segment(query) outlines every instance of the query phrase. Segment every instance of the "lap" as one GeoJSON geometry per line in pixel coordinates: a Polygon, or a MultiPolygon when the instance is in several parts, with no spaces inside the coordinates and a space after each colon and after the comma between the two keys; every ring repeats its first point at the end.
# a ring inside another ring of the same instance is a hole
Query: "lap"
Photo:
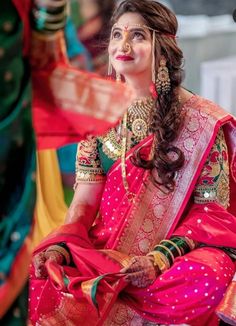
{"type": "Polygon", "coordinates": [[[184,256],[177,259],[171,268],[157,278],[155,282],[148,288],[137,292],[137,289],[127,289],[130,295],[135,296],[135,305],[132,304],[133,308],[140,313],[144,313],[149,318],[157,320],[164,323],[170,320],[170,319],[176,323],[188,323],[195,324],[196,320],[203,325],[209,322],[208,320],[213,318],[214,310],[221,300],[228,285],[232,279],[234,272],[234,265],[230,257],[217,248],[203,247],[195,250],[184,256]]]}

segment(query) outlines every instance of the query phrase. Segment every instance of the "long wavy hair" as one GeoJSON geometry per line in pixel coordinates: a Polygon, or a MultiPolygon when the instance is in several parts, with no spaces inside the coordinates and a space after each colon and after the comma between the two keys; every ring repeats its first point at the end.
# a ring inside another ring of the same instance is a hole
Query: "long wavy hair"
{"type": "Polygon", "coordinates": [[[155,56],[156,72],[158,69],[161,57],[166,58],[166,63],[169,73],[171,88],[168,94],[159,94],[155,104],[153,117],[150,128],[155,137],[153,158],[147,161],[142,154],[142,148],[139,148],[134,154],[132,161],[136,166],[151,170],[151,176],[154,184],[162,189],[164,188],[168,191],[173,191],[175,187],[175,180],[176,172],[184,165],[184,153],[177,147],[173,143],[177,138],[183,118],[181,115],[181,109],[177,90],[180,86],[183,78],[183,54],[176,42],[175,37],[169,37],[168,34],[176,35],[178,24],[175,14],[165,6],[156,1],[146,0],[125,0],[118,6],[113,15],[111,21],[112,26],[123,14],[128,12],[141,14],[147,26],[158,31],[155,33],[156,37],[155,42],[155,56]]]}

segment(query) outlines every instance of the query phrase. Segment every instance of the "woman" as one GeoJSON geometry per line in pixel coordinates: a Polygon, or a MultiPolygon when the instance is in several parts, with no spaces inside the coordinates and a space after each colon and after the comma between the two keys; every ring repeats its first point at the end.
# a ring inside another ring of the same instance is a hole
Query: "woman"
{"type": "Polygon", "coordinates": [[[31,272],[31,322],[40,325],[148,325],[167,324],[218,325],[218,319],[215,310],[234,274],[235,266],[231,257],[236,246],[236,220],[233,214],[236,208],[231,199],[236,188],[234,119],[211,102],[189,92],[182,88],[182,53],[176,44],[177,20],[170,10],[156,1],[126,0],[120,4],[113,16],[111,33],[108,50],[112,73],[135,89],[137,98],[129,108],[119,127],[111,130],[99,139],[90,138],[78,145],[75,194],[67,215],[65,224],[46,239],[35,252],[34,265],[31,272]]]}

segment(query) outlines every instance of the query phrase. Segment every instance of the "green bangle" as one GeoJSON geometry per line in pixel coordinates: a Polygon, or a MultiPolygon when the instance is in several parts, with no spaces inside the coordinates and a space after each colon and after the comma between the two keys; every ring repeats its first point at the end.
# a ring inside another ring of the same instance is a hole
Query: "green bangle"
{"type": "Polygon", "coordinates": [[[184,238],[178,237],[174,237],[172,238],[171,239],[172,243],[173,242],[179,247],[183,254],[185,254],[189,252],[190,252],[190,248],[188,244],[184,238]]]}
{"type": "Polygon", "coordinates": [[[159,251],[163,253],[168,259],[171,265],[173,264],[175,258],[173,254],[170,249],[165,246],[161,244],[159,244],[154,247],[154,251],[159,251]]]}
{"type": "Polygon", "coordinates": [[[175,258],[182,255],[182,253],[180,249],[175,243],[170,240],[163,240],[159,243],[165,246],[170,249],[173,254],[175,258]]]}

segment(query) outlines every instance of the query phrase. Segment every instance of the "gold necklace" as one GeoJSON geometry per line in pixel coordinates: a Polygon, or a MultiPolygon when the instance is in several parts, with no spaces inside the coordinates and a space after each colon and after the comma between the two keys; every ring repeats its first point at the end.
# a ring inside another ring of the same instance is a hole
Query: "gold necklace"
{"type": "Polygon", "coordinates": [[[113,160],[116,160],[120,158],[122,153],[122,147],[118,140],[118,136],[116,130],[113,128],[111,128],[108,133],[104,136],[98,138],[102,143],[102,149],[105,154],[110,158],[113,160]]]}
{"type": "Polygon", "coordinates": [[[153,111],[154,101],[150,96],[146,98],[137,100],[128,108],[127,112],[124,116],[121,126],[121,135],[119,135],[115,128],[111,128],[108,133],[104,136],[99,137],[99,139],[102,143],[102,149],[105,154],[114,161],[121,158],[121,167],[122,179],[125,190],[129,201],[133,202],[135,198],[135,194],[129,190],[129,185],[127,179],[126,168],[125,163],[127,150],[130,144],[127,144],[128,132],[128,126],[131,131],[133,139],[137,143],[139,142],[147,136],[149,131],[149,127],[153,111]]]}
{"type": "Polygon", "coordinates": [[[143,139],[148,135],[149,127],[151,119],[154,103],[154,101],[152,97],[145,97],[147,98],[137,100],[128,108],[127,125],[132,132],[133,136],[134,139],[137,143],[143,139]]]}
{"type": "Polygon", "coordinates": [[[134,202],[136,194],[130,191],[129,189],[129,185],[127,179],[125,162],[126,156],[127,138],[127,114],[126,112],[123,119],[122,128],[122,146],[121,163],[121,167],[122,179],[123,183],[127,196],[127,197],[130,202],[134,202]]]}

